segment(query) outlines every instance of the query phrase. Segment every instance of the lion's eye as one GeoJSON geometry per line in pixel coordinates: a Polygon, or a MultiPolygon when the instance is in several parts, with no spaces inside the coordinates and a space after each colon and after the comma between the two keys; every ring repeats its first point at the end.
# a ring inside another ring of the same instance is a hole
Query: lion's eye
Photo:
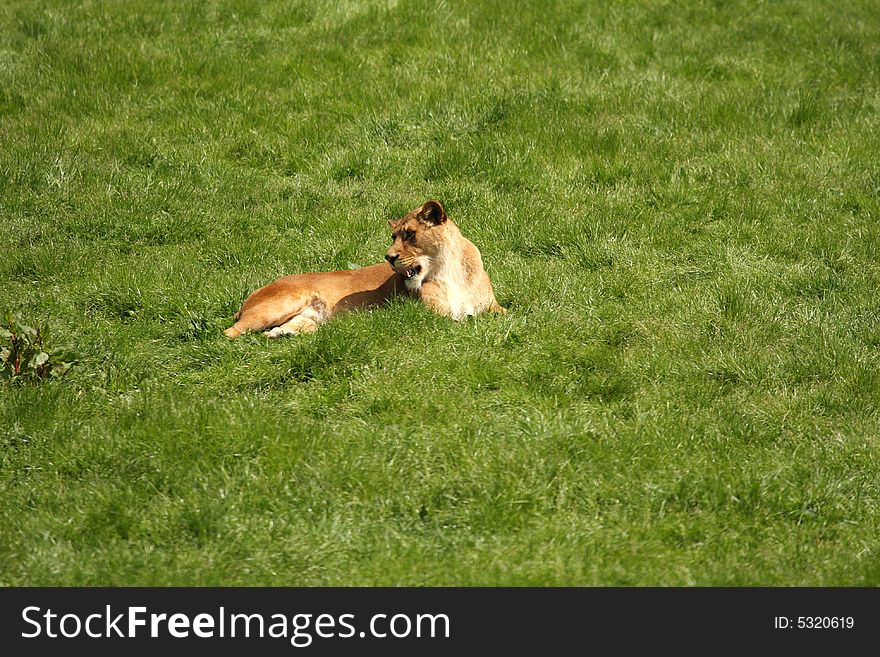
{"type": "Polygon", "coordinates": [[[404,239],[408,241],[412,240],[413,239],[415,235],[414,231],[410,231],[408,230],[404,232],[404,239]]]}
{"type": "Polygon", "coordinates": [[[393,243],[395,239],[395,235],[393,233],[391,236],[391,240],[393,243]]]}

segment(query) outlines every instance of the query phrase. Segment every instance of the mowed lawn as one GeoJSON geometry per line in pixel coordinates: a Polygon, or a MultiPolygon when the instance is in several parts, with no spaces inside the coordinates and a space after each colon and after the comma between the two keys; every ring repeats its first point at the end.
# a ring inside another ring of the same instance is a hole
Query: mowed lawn
{"type": "Polygon", "coordinates": [[[17,0],[0,4],[0,307],[50,329],[53,343],[73,345],[81,360],[63,380],[0,386],[0,585],[880,585],[880,10],[876,2],[579,2],[431,1],[194,2],[17,0]],[[436,197],[478,247],[507,314],[454,323],[410,301],[338,318],[314,334],[273,341],[256,334],[230,342],[221,333],[248,292],[282,274],[363,266],[380,261],[390,240],[385,221],[436,197]]]}

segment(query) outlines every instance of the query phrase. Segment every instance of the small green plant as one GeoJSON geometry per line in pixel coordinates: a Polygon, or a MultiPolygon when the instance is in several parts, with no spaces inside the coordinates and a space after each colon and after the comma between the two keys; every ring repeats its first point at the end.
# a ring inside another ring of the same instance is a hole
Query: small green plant
{"type": "Polygon", "coordinates": [[[63,377],[76,362],[76,356],[67,348],[50,349],[47,345],[48,331],[46,327],[33,327],[23,323],[17,315],[8,314],[5,321],[0,326],[0,378],[10,381],[37,381],[46,379],[63,377]]]}

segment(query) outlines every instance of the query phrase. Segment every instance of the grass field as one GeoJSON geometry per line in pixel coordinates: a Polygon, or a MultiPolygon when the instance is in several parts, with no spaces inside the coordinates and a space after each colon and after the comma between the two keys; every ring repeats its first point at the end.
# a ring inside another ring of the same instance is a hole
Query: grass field
{"type": "Polygon", "coordinates": [[[320,2],[17,1],[0,3],[0,306],[48,328],[80,353],[80,363],[62,380],[0,387],[0,585],[880,585],[880,216],[880,10],[875,2],[320,2]],[[248,292],[282,274],[360,266],[380,261],[389,240],[385,220],[437,197],[482,254],[506,315],[453,323],[409,301],[336,319],[313,335],[270,341],[259,334],[228,342],[221,333],[248,292]]]}

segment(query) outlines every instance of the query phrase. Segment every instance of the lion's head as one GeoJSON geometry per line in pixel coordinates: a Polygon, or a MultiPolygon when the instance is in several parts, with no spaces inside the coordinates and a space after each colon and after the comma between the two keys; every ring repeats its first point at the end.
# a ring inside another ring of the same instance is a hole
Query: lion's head
{"type": "Polygon", "coordinates": [[[388,221],[392,229],[392,244],[386,253],[385,258],[397,272],[404,276],[407,287],[414,290],[419,289],[424,279],[430,274],[431,270],[442,265],[445,259],[450,241],[454,240],[452,233],[455,229],[439,201],[429,200],[400,219],[388,221]]]}

